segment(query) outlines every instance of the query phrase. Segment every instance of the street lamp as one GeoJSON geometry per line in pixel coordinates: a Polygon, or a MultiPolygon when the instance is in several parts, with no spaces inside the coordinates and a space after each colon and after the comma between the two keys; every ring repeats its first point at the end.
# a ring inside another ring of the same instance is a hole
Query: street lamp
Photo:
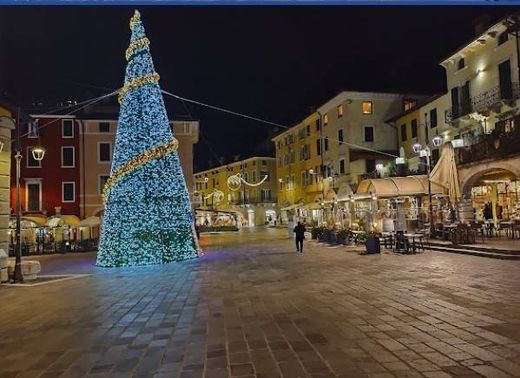
{"type": "MultiPolygon", "coordinates": [[[[420,143],[416,142],[412,147],[414,153],[418,154],[422,157],[425,156],[426,158],[427,177],[428,183],[429,212],[430,232],[433,232],[434,228],[433,221],[433,206],[432,201],[431,180],[430,176],[431,170],[431,151],[428,145],[423,147],[420,143]]],[[[442,141],[442,138],[436,134],[432,141],[435,147],[438,147],[442,141]]]]}
{"type": "MultiPolygon", "coordinates": [[[[7,116],[0,116],[0,118],[5,118],[12,122],[13,126],[17,131],[17,142],[16,153],[14,157],[16,162],[16,211],[15,252],[15,266],[13,278],[14,283],[19,282],[23,282],[22,261],[21,238],[21,198],[20,191],[21,169],[21,161],[22,157],[21,150],[20,119],[20,110],[18,109],[17,121],[7,116]]],[[[33,158],[38,161],[41,161],[44,157],[45,153],[45,149],[38,145],[31,149],[33,158]]],[[[2,143],[1,149],[3,150],[4,144],[2,143]]]]}

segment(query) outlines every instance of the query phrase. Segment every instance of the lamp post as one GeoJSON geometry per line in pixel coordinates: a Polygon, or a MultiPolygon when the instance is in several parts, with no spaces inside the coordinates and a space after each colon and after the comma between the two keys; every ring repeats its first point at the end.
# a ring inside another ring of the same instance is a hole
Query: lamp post
{"type": "MultiPolygon", "coordinates": [[[[22,261],[21,236],[21,198],[20,191],[21,169],[21,161],[22,157],[21,150],[20,119],[20,109],[17,110],[17,119],[15,122],[12,118],[5,116],[0,116],[0,118],[4,118],[9,120],[13,123],[13,127],[17,130],[17,142],[16,153],[14,157],[16,162],[16,217],[15,246],[15,266],[13,278],[14,283],[23,282],[22,261]]],[[[35,160],[40,161],[42,160],[45,154],[45,149],[39,145],[31,148],[32,155],[35,160]]]]}
{"type": "MultiPolygon", "coordinates": [[[[421,157],[426,156],[426,163],[428,186],[429,212],[430,233],[432,233],[434,229],[433,218],[433,206],[432,201],[431,180],[430,176],[431,170],[431,161],[430,157],[431,155],[431,151],[427,143],[424,148],[420,143],[416,142],[412,147],[414,153],[419,154],[421,157]]],[[[432,142],[435,147],[439,147],[442,142],[442,138],[437,134],[432,140],[432,142]]]]}

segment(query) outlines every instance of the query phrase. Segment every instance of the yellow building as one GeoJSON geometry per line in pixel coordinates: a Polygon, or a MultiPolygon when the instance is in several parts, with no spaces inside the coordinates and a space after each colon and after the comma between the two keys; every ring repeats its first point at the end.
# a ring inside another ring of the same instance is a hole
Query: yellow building
{"type": "MultiPolygon", "coordinates": [[[[81,219],[94,215],[99,215],[103,209],[102,198],[101,194],[105,183],[110,174],[117,127],[117,118],[98,115],[90,118],[82,117],[81,121],[82,139],[80,143],[80,158],[81,164],[80,197],[81,219]]],[[[182,121],[174,120],[170,122],[175,136],[179,142],[178,152],[187,187],[191,196],[193,167],[193,145],[198,142],[199,128],[198,120],[182,121]]]]}
{"type": "Polygon", "coordinates": [[[236,214],[238,219],[238,226],[274,225],[278,215],[276,208],[277,194],[276,163],[273,157],[252,157],[193,174],[194,187],[199,196],[199,209],[232,212],[236,214]],[[237,174],[241,177],[239,189],[228,184],[228,179],[233,176],[237,179],[237,174]],[[244,181],[250,184],[246,185],[244,181]]]}

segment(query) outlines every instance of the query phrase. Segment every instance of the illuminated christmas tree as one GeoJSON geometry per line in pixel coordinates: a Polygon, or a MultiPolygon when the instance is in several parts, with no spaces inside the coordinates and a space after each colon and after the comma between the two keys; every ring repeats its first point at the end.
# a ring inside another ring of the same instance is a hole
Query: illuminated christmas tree
{"type": "Polygon", "coordinates": [[[130,45],[126,51],[127,65],[124,85],[119,94],[120,111],[111,174],[103,190],[105,208],[97,259],[97,266],[110,267],[162,264],[197,257],[197,243],[194,231],[190,201],[177,152],[178,143],[171,130],[165,108],[159,84],[159,75],[155,72],[149,48],[149,41],[146,37],[139,12],[136,11],[130,21],[131,35],[130,45]]]}

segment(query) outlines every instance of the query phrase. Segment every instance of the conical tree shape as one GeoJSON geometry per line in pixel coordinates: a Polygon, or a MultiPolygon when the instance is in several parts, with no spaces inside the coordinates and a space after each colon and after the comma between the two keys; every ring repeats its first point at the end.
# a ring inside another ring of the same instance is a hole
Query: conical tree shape
{"type": "Polygon", "coordinates": [[[125,54],[128,61],[125,78],[125,84],[119,94],[120,110],[111,175],[104,189],[105,209],[97,259],[97,266],[112,267],[162,264],[197,257],[197,242],[194,234],[193,219],[189,198],[177,151],[177,141],[174,137],[170,127],[158,81],[160,76],[155,72],[149,49],[149,41],[145,35],[139,12],[135,12],[129,23],[132,32],[130,45],[125,54]]]}

